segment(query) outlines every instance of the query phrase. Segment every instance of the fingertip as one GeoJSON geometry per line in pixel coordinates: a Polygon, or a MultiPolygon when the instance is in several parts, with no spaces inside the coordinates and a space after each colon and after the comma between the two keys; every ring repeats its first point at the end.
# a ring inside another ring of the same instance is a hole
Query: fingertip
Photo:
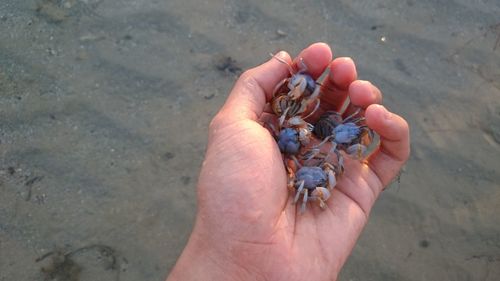
{"type": "Polygon", "coordinates": [[[367,124],[370,128],[374,130],[384,138],[390,141],[400,141],[408,139],[409,131],[409,126],[406,120],[396,114],[389,112],[384,106],[377,104],[372,104],[366,109],[365,114],[367,124]]]}
{"type": "Polygon", "coordinates": [[[280,60],[290,65],[292,64],[292,60],[290,55],[285,51],[281,50],[273,56],[270,61],[273,61],[273,58],[277,59],[279,62],[280,60]]]}
{"type": "Polygon", "coordinates": [[[305,55],[307,55],[309,59],[324,60],[328,62],[328,63],[332,61],[333,53],[329,45],[323,42],[317,42],[312,44],[305,49],[301,52],[305,55]]]}
{"type": "Polygon", "coordinates": [[[341,57],[333,60],[330,65],[330,71],[329,76],[330,80],[334,83],[334,85],[340,89],[345,90],[348,88],[351,83],[357,79],[357,72],[355,64],[351,57],[341,57]]]}
{"type": "Polygon", "coordinates": [[[367,107],[372,104],[378,104],[382,102],[382,95],[379,89],[370,82],[363,80],[356,80],[349,85],[349,96],[351,101],[354,105],[363,107],[367,107]]]}
{"type": "Polygon", "coordinates": [[[390,117],[391,113],[382,105],[378,104],[372,104],[366,108],[365,115],[367,123],[367,124],[370,128],[375,129],[380,127],[384,125],[390,117]]]}
{"type": "Polygon", "coordinates": [[[357,77],[356,67],[354,61],[348,57],[341,57],[333,60],[329,65],[330,70],[327,78],[322,85],[322,106],[329,109],[337,111],[342,108],[349,94],[348,90],[349,86],[357,77]],[[323,105],[328,105],[325,107],[323,105]]]}
{"type": "Polygon", "coordinates": [[[321,42],[312,44],[300,52],[300,54],[294,59],[293,63],[296,69],[300,69],[299,61],[302,59],[307,68],[307,72],[315,79],[319,77],[324,71],[328,65],[331,61],[333,56],[332,50],[328,44],[321,42]]]}

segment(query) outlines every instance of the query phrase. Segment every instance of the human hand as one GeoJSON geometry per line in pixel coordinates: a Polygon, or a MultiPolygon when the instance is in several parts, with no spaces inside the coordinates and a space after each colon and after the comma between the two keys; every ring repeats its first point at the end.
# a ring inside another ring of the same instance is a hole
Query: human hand
{"type": "Polygon", "coordinates": [[[352,105],[363,108],[367,125],[381,136],[380,146],[363,162],[345,158],[345,173],[339,179],[325,210],[311,205],[304,214],[299,214],[287,187],[287,177],[281,154],[275,141],[267,129],[262,126],[260,120],[266,117],[265,104],[271,100],[273,87],[289,74],[288,67],[275,58],[242,74],[236,83],[225,104],[210,124],[208,147],[198,183],[198,212],[194,229],[187,245],[169,277],[168,281],[179,280],[335,280],[367,221],[371,208],[382,190],[397,174],[409,156],[409,129],[405,120],[380,106],[381,92],[369,82],[357,80],[354,62],[348,58],[338,58],[332,61],[332,52],[326,44],[318,43],[305,48],[293,62],[287,53],[281,52],[276,55],[293,66],[302,58],[310,74],[316,79],[329,67],[331,72],[323,84],[320,111],[339,109],[349,95],[352,105]]]}

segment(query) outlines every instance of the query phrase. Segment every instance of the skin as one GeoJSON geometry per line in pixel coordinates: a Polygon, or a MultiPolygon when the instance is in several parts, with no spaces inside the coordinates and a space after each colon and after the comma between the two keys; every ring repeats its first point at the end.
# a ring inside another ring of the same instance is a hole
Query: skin
{"type": "Polygon", "coordinates": [[[287,66],[274,59],[243,73],[236,83],[226,102],[210,124],[208,145],[198,184],[198,211],[195,225],[187,245],[167,280],[335,280],[367,222],[372,207],[384,187],[396,176],[409,155],[409,129],[406,120],[378,105],[382,99],[381,91],[369,82],[358,80],[354,63],[351,58],[337,58],[332,61],[332,52],[327,44],[316,43],[303,50],[293,62],[286,52],[276,54],[297,69],[296,64],[301,57],[315,80],[326,68],[330,68],[330,74],[322,87],[321,107],[310,122],[326,110],[338,110],[348,96],[354,105],[361,107],[366,118],[366,124],[381,136],[380,147],[363,162],[346,158],[345,174],[339,179],[325,210],[311,203],[304,214],[298,215],[299,206],[291,204],[294,196],[287,191],[286,174],[278,146],[268,130],[261,125],[262,120],[269,118],[265,105],[270,100],[274,86],[289,74],[287,66]]]}

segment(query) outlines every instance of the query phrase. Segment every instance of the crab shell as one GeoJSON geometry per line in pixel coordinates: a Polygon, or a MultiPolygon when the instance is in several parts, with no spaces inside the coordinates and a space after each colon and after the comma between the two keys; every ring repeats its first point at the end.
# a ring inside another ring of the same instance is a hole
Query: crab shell
{"type": "Polygon", "coordinates": [[[307,200],[318,200],[321,208],[327,207],[325,201],[329,198],[331,194],[330,190],[332,190],[336,184],[336,180],[334,172],[334,167],[326,162],[323,168],[315,166],[304,166],[299,169],[296,174],[291,176],[293,183],[290,183],[288,187],[293,186],[295,190],[295,197],[293,201],[294,203],[298,202],[301,194],[303,194],[303,197],[301,207],[301,214],[305,211],[307,200]]]}
{"type": "Polygon", "coordinates": [[[277,116],[281,116],[286,113],[286,117],[290,118],[291,117],[298,115],[304,112],[307,107],[307,103],[299,100],[293,100],[286,95],[281,95],[276,97],[272,99],[271,106],[273,111],[277,116]]]}

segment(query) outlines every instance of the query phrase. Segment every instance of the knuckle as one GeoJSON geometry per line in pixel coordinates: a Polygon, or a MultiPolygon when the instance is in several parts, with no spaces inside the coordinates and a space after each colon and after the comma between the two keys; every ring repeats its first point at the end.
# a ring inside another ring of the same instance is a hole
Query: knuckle
{"type": "Polygon", "coordinates": [[[209,127],[209,131],[216,131],[217,129],[221,127],[221,124],[223,120],[222,114],[219,112],[214,116],[210,122],[209,127]]]}
{"type": "Polygon", "coordinates": [[[252,71],[250,68],[249,70],[245,70],[240,76],[238,80],[243,83],[247,83],[247,81],[249,81],[253,79],[252,77],[253,77],[252,71]]]}
{"type": "Polygon", "coordinates": [[[405,137],[407,135],[409,135],[410,128],[408,123],[404,118],[400,118],[402,119],[401,125],[401,129],[402,133],[404,133],[405,137]]]}
{"type": "Polygon", "coordinates": [[[209,124],[209,133],[213,134],[218,132],[222,129],[227,127],[233,123],[233,119],[229,117],[229,115],[223,110],[221,110],[213,117],[209,124]]]}
{"type": "Polygon", "coordinates": [[[255,77],[255,74],[253,69],[249,69],[242,73],[242,74],[239,79],[239,82],[246,88],[252,89],[258,87],[258,83],[255,77]]]}
{"type": "Polygon", "coordinates": [[[252,71],[253,73],[252,69],[248,69],[246,70],[240,75],[240,79],[242,80],[246,80],[251,77],[252,77],[252,71]]]}

